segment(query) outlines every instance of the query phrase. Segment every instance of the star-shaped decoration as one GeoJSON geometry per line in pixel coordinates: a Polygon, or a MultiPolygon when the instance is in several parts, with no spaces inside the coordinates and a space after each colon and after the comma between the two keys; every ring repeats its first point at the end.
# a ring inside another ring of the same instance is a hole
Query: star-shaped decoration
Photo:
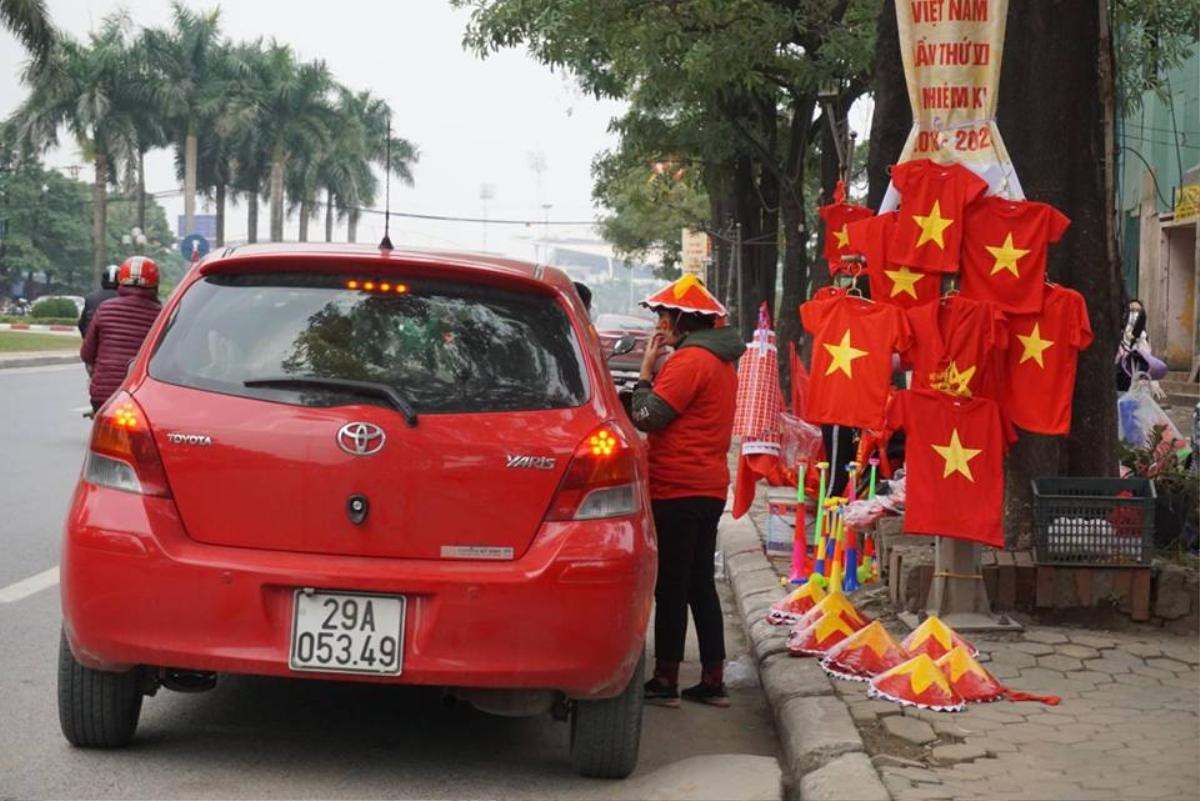
{"type": "Polygon", "coordinates": [[[831,361],[824,374],[829,375],[839,370],[852,379],[852,362],[856,359],[866,356],[869,352],[852,347],[850,332],[847,328],[839,345],[822,344],[830,355],[831,361]]]}
{"type": "Polygon", "coordinates": [[[834,231],[834,235],[837,241],[837,246],[838,250],[848,248],[849,242],[848,224],[844,223],[840,230],[834,231]]]}
{"type": "Polygon", "coordinates": [[[986,250],[994,257],[995,261],[990,275],[994,275],[1004,270],[1010,271],[1016,277],[1021,277],[1018,268],[1018,262],[1020,258],[1028,254],[1031,250],[1014,247],[1013,234],[1009,231],[1004,242],[1001,246],[985,246],[986,250]]]}
{"type": "Polygon", "coordinates": [[[942,218],[940,208],[940,201],[935,200],[929,215],[913,215],[913,220],[922,229],[916,247],[919,248],[928,242],[934,242],[938,247],[945,249],[944,236],[944,230],[954,223],[953,219],[942,218]]]}
{"type": "Polygon", "coordinates": [[[945,460],[943,476],[945,478],[956,472],[961,474],[969,480],[974,481],[969,462],[981,453],[982,449],[967,448],[963,446],[956,428],[954,428],[948,445],[934,445],[930,446],[945,460]]]}
{"type": "Polygon", "coordinates": [[[1029,335],[1017,335],[1024,348],[1019,364],[1031,359],[1036,361],[1038,365],[1044,369],[1043,352],[1054,344],[1052,340],[1041,339],[1039,323],[1035,323],[1029,335]]]}
{"type": "Polygon", "coordinates": [[[893,282],[890,297],[894,297],[900,294],[908,294],[914,299],[918,298],[915,286],[917,282],[925,278],[925,274],[911,270],[907,267],[903,266],[896,270],[884,270],[884,274],[893,282]]]}

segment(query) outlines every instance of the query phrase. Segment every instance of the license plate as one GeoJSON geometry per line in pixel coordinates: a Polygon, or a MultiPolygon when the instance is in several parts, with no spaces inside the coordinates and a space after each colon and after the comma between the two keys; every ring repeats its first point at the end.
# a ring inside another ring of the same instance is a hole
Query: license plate
{"type": "Polygon", "coordinates": [[[364,594],[297,591],[294,596],[294,610],[289,665],[292,670],[344,673],[400,675],[403,663],[403,640],[406,600],[405,596],[387,596],[364,594]]]}

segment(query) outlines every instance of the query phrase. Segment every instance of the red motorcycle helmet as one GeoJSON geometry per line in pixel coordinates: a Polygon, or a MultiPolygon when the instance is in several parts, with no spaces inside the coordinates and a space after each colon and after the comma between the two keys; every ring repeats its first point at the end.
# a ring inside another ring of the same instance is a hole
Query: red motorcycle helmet
{"type": "Polygon", "coordinates": [[[135,256],[127,259],[120,265],[118,272],[118,285],[123,286],[131,286],[153,288],[157,287],[159,283],[159,269],[156,263],[150,258],[141,256],[135,256]]]}

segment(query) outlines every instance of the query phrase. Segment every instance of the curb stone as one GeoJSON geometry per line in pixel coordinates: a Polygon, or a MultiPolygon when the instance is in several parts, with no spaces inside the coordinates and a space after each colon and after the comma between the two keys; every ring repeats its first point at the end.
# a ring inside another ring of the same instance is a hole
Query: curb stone
{"type": "Polygon", "coordinates": [[[783,751],[781,760],[791,794],[809,801],[831,801],[835,799],[870,801],[890,801],[890,796],[868,756],[847,704],[835,694],[833,683],[813,659],[798,659],[786,654],[786,640],[790,627],[768,625],[764,619],[767,609],[786,594],[763,551],[759,533],[748,515],[736,521],[727,515],[722,518],[718,532],[719,547],[724,555],[726,576],[730,584],[775,721],[783,751]]]}
{"type": "Polygon", "coordinates": [[[77,351],[71,350],[65,353],[31,356],[0,357],[0,369],[45,366],[67,364],[81,364],[77,351]]]}

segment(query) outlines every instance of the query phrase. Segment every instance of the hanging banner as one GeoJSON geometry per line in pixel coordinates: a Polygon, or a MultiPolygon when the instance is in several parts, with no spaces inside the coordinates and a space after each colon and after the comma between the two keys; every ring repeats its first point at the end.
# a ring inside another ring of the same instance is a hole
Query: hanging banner
{"type": "Polygon", "coordinates": [[[706,268],[711,252],[710,238],[706,232],[687,228],[683,228],[681,238],[682,273],[696,275],[703,282],[707,283],[706,268]]]}
{"type": "MultiPolygon", "coordinates": [[[[971,169],[989,183],[990,193],[1021,200],[1025,196],[995,122],[1007,13],[1008,0],[895,0],[901,52],[914,122],[898,163],[925,157],[941,164],[958,163],[971,169]]],[[[880,211],[888,211],[898,207],[898,192],[890,186],[880,211]]]]}

